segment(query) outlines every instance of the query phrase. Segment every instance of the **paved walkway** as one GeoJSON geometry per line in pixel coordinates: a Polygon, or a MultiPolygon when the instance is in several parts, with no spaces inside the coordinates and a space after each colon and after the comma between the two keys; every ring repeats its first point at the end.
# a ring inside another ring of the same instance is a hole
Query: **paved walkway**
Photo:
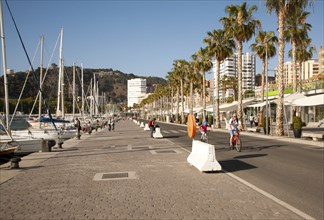
{"type": "Polygon", "coordinates": [[[83,135],[81,140],[69,140],[64,145],[64,149],[60,151],[47,153],[37,153],[24,157],[20,164],[21,170],[8,170],[8,164],[0,166],[0,196],[1,200],[0,213],[0,219],[302,219],[301,217],[270,199],[222,172],[210,173],[202,173],[187,163],[188,152],[166,139],[155,139],[149,138],[149,132],[141,129],[131,120],[117,122],[115,132],[110,132],[106,129],[94,133],[90,136],[83,135]],[[122,177],[125,172],[132,172],[129,179],[117,178],[105,179],[109,177],[122,177]],[[113,172],[123,172],[120,174],[110,174],[113,172]],[[94,180],[103,176],[104,180],[94,180]]]}

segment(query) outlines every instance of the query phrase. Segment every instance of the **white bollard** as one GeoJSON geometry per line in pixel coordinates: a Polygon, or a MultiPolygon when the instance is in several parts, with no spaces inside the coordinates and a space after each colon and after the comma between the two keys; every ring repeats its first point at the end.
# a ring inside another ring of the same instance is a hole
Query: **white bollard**
{"type": "Polygon", "coordinates": [[[202,172],[209,171],[221,171],[222,169],[221,165],[219,163],[216,158],[216,155],[214,145],[195,140],[193,140],[192,145],[192,151],[188,157],[187,160],[191,165],[195,166],[198,170],[202,172]]]}
{"type": "Polygon", "coordinates": [[[144,131],[150,131],[150,129],[147,123],[146,122],[144,129],[144,131]]]}
{"type": "Polygon", "coordinates": [[[140,124],[140,128],[144,128],[144,123],[142,121],[140,124]]]}
{"type": "Polygon", "coordinates": [[[161,135],[160,127],[156,127],[155,130],[154,134],[153,132],[153,137],[156,138],[163,138],[162,133],[161,135]]]}
{"type": "Polygon", "coordinates": [[[137,125],[140,125],[140,123],[141,122],[137,121],[137,125]]]}

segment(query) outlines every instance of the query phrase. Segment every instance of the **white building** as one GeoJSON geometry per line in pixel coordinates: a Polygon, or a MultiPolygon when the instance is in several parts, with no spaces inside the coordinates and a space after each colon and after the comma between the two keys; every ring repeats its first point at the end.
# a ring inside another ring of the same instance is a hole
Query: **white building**
{"type": "MultiPolygon", "coordinates": [[[[319,63],[317,59],[312,59],[302,63],[302,67],[301,76],[300,73],[300,66],[298,62],[297,65],[297,79],[300,80],[307,80],[311,78],[315,75],[319,74],[319,63]]],[[[292,84],[293,82],[292,62],[290,61],[288,61],[284,63],[284,83],[287,84],[292,84]]]]}
{"type": "MultiPolygon", "coordinates": [[[[255,89],[255,85],[256,63],[256,58],[254,54],[250,53],[243,53],[242,56],[242,87],[243,91],[248,90],[253,90],[255,89]]],[[[227,77],[236,77],[237,79],[238,73],[237,69],[238,67],[238,56],[236,52],[235,54],[221,62],[220,67],[220,78],[227,77]]],[[[232,92],[234,91],[229,89],[226,93],[226,98],[230,96],[233,96],[234,92],[232,92]]],[[[213,68],[213,73],[215,76],[216,72],[216,68],[217,67],[213,68]]],[[[220,90],[220,98],[222,92],[220,90]]]]}
{"type": "Polygon", "coordinates": [[[133,107],[134,104],[139,104],[142,99],[145,98],[146,94],[146,79],[136,78],[127,81],[127,106],[129,107],[133,107]]]}

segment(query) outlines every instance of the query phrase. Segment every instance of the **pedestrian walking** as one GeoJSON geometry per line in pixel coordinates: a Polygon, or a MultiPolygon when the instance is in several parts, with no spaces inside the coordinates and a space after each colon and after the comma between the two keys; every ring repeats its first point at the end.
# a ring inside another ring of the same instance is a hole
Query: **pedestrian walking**
{"type": "Polygon", "coordinates": [[[80,140],[81,134],[80,130],[81,132],[81,124],[79,119],[77,118],[76,117],[76,122],[75,126],[77,130],[77,139],[80,140]]]}
{"type": "Polygon", "coordinates": [[[155,121],[157,120],[154,118],[148,122],[148,125],[150,129],[150,135],[152,139],[153,137],[153,133],[155,132],[155,128],[156,124],[155,121]]]}
{"type": "Polygon", "coordinates": [[[254,117],[254,122],[255,126],[259,126],[258,125],[259,120],[257,115],[255,116],[254,117]]]}
{"type": "Polygon", "coordinates": [[[249,118],[250,124],[251,129],[253,127],[254,119],[253,114],[251,114],[249,118]]]}
{"type": "Polygon", "coordinates": [[[114,131],[115,125],[115,121],[114,116],[111,120],[111,127],[112,131],[114,131]]]}
{"type": "Polygon", "coordinates": [[[109,118],[107,124],[108,122],[108,130],[111,131],[111,118],[109,118]]]}

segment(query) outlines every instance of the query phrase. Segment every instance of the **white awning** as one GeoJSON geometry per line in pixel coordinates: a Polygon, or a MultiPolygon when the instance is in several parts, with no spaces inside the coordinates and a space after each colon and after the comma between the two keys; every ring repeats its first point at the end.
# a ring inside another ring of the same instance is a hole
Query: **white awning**
{"type": "Polygon", "coordinates": [[[292,100],[292,105],[295,106],[313,106],[324,105],[324,94],[320,94],[318,95],[310,96],[303,98],[297,99],[293,101],[292,100]]]}

